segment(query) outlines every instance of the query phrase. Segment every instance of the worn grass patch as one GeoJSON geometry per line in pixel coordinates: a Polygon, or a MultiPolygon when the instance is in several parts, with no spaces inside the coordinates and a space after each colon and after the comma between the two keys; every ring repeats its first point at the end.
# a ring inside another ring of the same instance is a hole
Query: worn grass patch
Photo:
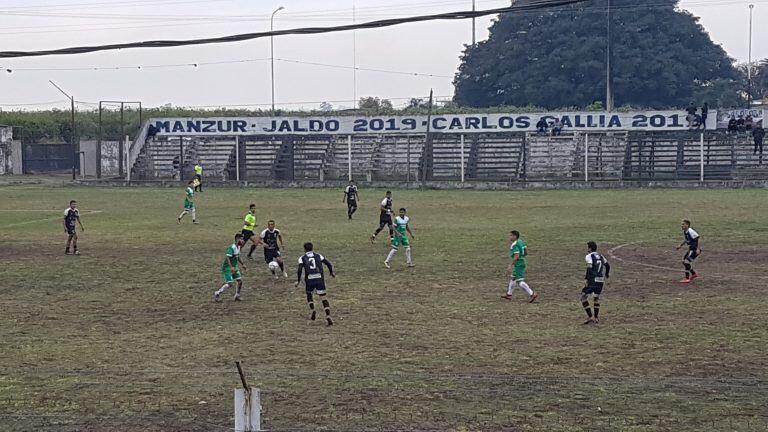
{"type": "Polygon", "coordinates": [[[406,270],[402,254],[391,271],[381,265],[388,249],[382,236],[375,245],[367,240],[378,221],[377,206],[382,190],[362,190],[362,208],[350,223],[338,190],[208,189],[197,197],[200,225],[176,224],[184,189],[111,189],[63,187],[47,184],[0,187],[0,422],[2,430],[121,431],[215,431],[232,427],[232,389],[240,385],[232,363],[241,360],[252,383],[262,389],[266,429],[275,430],[630,430],[762,430],[767,427],[768,394],[765,311],[768,306],[764,216],[768,210],[763,190],[477,192],[471,191],[394,191],[395,207],[407,206],[417,239],[412,248],[417,267],[406,270]],[[259,250],[245,275],[245,302],[211,303],[211,294],[220,285],[219,264],[250,202],[257,203],[260,228],[273,217],[284,234],[292,282],[302,242],[309,240],[336,265],[339,277],[329,281],[329,294],[337,325],[331,328],[307,321],[304,294],[289,281],[271,281],[259,250]],[[605,252],[614,247],[614,276],[602,299],[602,324],[585,327],[578,299],[586,240],[596,240],[605,252]],[[538,303],[505,302],[506,232],[518,228],[530,246],[528,283],[542,294],[538,303]],[[680,286],[680,219],[692,218],[705,251],[697,267],[703,276],[690,286],[680,286]],[[60,215],[70,199],[78,199],[86,228],[80,239],[82,256],[65,256],[60,215]]]}

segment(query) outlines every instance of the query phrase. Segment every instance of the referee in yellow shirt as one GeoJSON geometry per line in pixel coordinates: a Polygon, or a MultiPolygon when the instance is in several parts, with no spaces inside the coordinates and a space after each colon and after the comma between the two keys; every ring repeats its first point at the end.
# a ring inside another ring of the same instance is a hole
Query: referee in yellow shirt
{"type": "Polygon", "coordinates": [[[202,192],[202,180],[203,168],[201,165],[200,161],[199,161],[195,164],[194,168],[195,174],[195,178],[197,181],[197,183],[194,189],[196,191],[202,192]]]}
{"type": "Polygon", "coordinates": [[[256,248],[258,237],[254,237],[257,220],[255,215],[256,211],[256,204],[250,204],[249,208],[249,212],[245,215],[244,220],[244,225],[242,230],[242,234],[244,239],[244,244],[251,240],[252,245],[249,252],[247,256],[249,259],[253,259],[252,256],[253,253],[256,248]]]}

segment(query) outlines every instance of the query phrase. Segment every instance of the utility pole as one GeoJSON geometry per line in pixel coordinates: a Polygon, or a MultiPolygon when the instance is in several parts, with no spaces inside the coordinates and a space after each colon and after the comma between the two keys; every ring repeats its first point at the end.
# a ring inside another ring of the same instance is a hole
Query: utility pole
{"type": "MultiPolygon", "coordinates": [[[[476,17],[472,16],[472,46],[475,46],[476,42],[476,17]]],[[[476,12],[476,0],[472,0],[472,12],[476,12]]]]}
{"type": "Polygon", "coordinates": [[[749,4],[749,30],[748,53],[748,63],[747,67],[748,71],[748,108],[751,109],[752,107],[752,90],[753,92],[752,83],[752,42],[753,14],[754,4],[749,4]]]}
{"type": "MultiPolygon", "coordinates": [[[[357,76],[356,53],[356,30],[352,30],[353,44],[353,108],[357,109],[358,105],[357,94],[357,76]]],[[[353,0],[352,9],[352,17],[353,25],[356,24],[356,9],[355,4],[353,0]]]]}
{"type": "Polygon", "coordinates": [[[75,101],[74,97],[67,94],[64,90],[51,80],[49,81],[52,85],[69,99],[71,103],[71,135],[70,144],[72,145],[73,153],[72,180],[76,180],[77,165],[79,157],[79,146],[76,140],[75,136],[76,132],[75,119],[75,101]]]}
{"type": "MultiPolygon", "coordinates": [[[[275,113],[275,84],[274,61],[274,37],[273,35],[270,36],[271,58],[270,56],[271,63],[271,99],[272,115],[276,114],[275,113]]],[[[276,14],[285,8],[281,6],[271,13],[270,24],[270,32],[274,32],[274,19],[276,14]]]]}
{"type": "Polygon", "coordinates": [[[607,39],[606,62],[606,110],[610,113],[613,109],[613,100],[612,77],[612,66],[611,62],[612,58],[611,45],[611,0],[607,0],[607,39]]]}

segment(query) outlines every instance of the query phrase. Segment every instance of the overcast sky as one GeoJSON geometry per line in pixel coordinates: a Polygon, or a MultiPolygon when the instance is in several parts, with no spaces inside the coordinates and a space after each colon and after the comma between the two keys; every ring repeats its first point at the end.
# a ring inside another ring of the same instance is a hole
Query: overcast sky
{"type": "MultiPolygon", "coordinates": [[[[270,13],[281,5],[286,8],[275,17],[275,29],[346,24],[353,21],[353,4],[357,22],[395,17],[470,9],[472,0],[59,0],[0,0],[0,50],[37,50],[74,46],[162,39],[199,38],[268,30],[270,13]]],[[[270,103],[269,39],[235,43],[160,49],[135,49],[68,56],[53,56],[25,59],[0,59],[0,106],[4,109],[36,109],[68,106],[65,98],[47,82],[51,79],[82,102],[78,109],[89,109],[100,100],[140,100],[147,106],[238,106],[269,109],[270,103]],[[92,67],[114,68],[110,70],[49,70],[92,67]],[[168,67],[164,66],[195,64],[199,66],[168,67]]],[[[465,44],[471,41],[471,21],[416,23],[381,29],[356,31],[353,51],[353,32],[306,36],[275,37],[276,104],[280,107],[313,109],[325,100],[337,108],[352,106],[356,95],[389,98],[398,106],[409,98],[426,96],[432,87],[438,97],[450,98],[453,93],[452,79],[465,44]],[[356,63],[359,68],[425,74],[417,75],[358,70],[356,86],[351,66],[356,63]]],[[[768,0],[686,0],[679,5],[699,17],[714,41],[740,62],[747,62],[749,3],[754,4],[753,59],[768,58],[768,0]]],[[[506,6],[510,0],[477,0],[478,10],[506,6]]],[[[487,38],[491,18],[478,20],[477,35],[480,40],[487,38]]]]}

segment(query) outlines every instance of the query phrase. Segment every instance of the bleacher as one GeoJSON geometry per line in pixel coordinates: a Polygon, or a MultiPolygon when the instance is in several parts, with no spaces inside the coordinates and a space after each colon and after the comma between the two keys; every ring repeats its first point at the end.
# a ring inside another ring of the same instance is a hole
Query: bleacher
{"type": "Polygon", "coordinates": [[[199,160],[204,170],[204,176],[208,179],[214,178],[224,180],[230,180],[229,163],[232,159],[236,148],[237,141],[233,138],[228,138],[211,139],[204,139],[192,140],[186,152],[184,161],[187,166],[193,166],[199,160]]]}
{"type": "Polygon", "coordinates": [[[301,136],[295,138],[293,142],[293,171],[294,179],[320,179],[325,166],[327,156],[333,139],[329,136],[309,137],[301,136]]]}
{"type": "Polygon", "coordinates": [[[419,173],[419,167],[424,146],[424,136],[392,136],[390,137],[383,137],[380,141],[376,152],[373,158],[373,179],[379,180],[402,179],[417,180],[419,173]]]}
{"type": "Polygon", "coordinates": [[[274,175],[274,169],[278,154],[283,144],[284,138],[278,137],[245,137],[241,139],[244,150],[245,161],[240,162],[245,167],[240,170],[245,173],[245,179],[271,179],[274,175]]]}
{"type": "MultiPolygon", "coordinates": [[[[461,153],[461,139],[460,135],[440,135],[432,138],[432,179],[460,179],[462,158],[461,153]]],[[[471,144],[465,137],[464,150],[464,154],[465,176],[471,148],[471,144]]]]}
{"type": "MultiPolygon", "coordinates": [[[[702,144],[700,132],[657,132],[565,133],[560,136],[541,136],[535,133],[464,134],[465,181],[580,181],[585,179],[585,164],[590,181],[617,180],[699,180],[701,173],[702,144]],[[588,158],[585,162],[585,145],[588,146],[588,158]]],[[[191,177],[191,166],[201,159],[208,180],[233,180],[237,178],[236,163],[239,159],[241,180],[275,179],[280,180],[347,180],[349,167],[348,135],[321,135],[317,136],[241,136],[238,156],[235,137],[204,138],[200,137],[170,138],[158,137],[147,142],[140,150],[134,165],[135,179],[174,178],[173,160],[180,156],[184,178],[191,177]]],[[[352,135],[351,168],[353,178],[359,180],[403,181],[419,179],[424,169],[429,180],[461,180],[461,134],[434,134],[428,149],[423,135],[393,135],[352,135]]],[[[768,178],[768,161],[752,154],[752,139],[745,134],[729,135],[722,132],[706,132],[703,150],[705,180],[747,180],[768,178]]]]}
{"type": "Polygon", "coordinates": [[[520,170],[523,151],[523,144],[526,137],[522,134],[486,134],[482,135],[468,135],[465,140],[465,147],[467,141],[471,143],[468,178],[496,181],[514,181],[520,178],[520,170]]]}
{"type": "MultiPolygon", "coordinates": [[[[351,149],[352,173],[353,178],[367,180],[371,178],[374,165],[373,161],[375,153],[380,143],[381,137],[377,136],[359,135],[361,136],[353,136],[351,149]]],[[[326,165],[325,178],[332,179],[346,179],[348,175],[348,166],[350,159],[348,153],[348,140],[347,136],[337,136],[333,141],[329,159],[326,165]]]]}

